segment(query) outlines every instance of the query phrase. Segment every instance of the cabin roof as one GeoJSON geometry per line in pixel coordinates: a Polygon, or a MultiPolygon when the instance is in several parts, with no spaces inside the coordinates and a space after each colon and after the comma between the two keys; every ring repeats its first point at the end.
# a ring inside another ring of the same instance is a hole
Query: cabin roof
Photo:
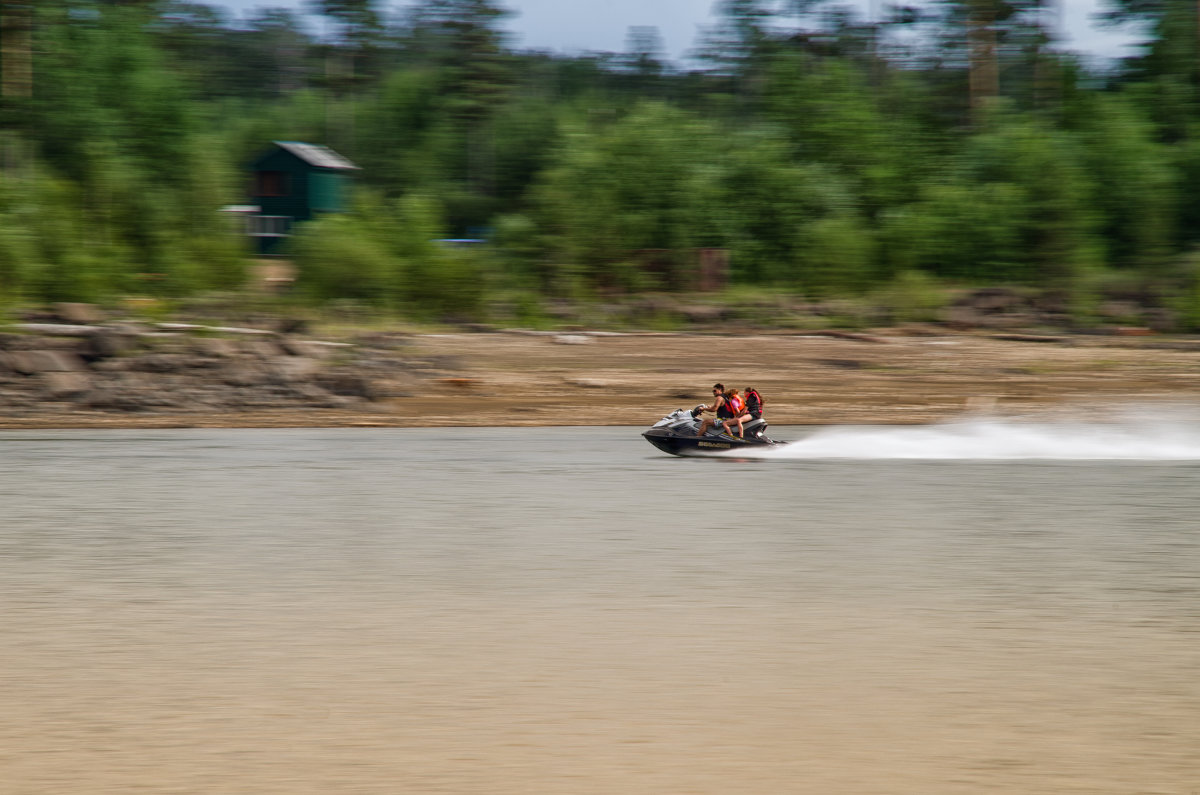
{"type": "Polygon", "coordinates": [[[355,170],[360,169],[355,164],[326,146],[292,141],[272,141],[275,145],[287,151],[313,167],[330,169],[355,170]]]}

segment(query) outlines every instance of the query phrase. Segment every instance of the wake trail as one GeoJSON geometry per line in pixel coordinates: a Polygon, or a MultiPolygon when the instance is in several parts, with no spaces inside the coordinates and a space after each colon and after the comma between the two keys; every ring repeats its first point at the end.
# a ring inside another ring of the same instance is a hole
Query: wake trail
{"type": "Polygon", "coordinates": [[[929,426],[911,427],[836,427],[820,430],[801,440],[772,449],[754,452],[754,458],[789,459],[817,459],[1040,460],[1200,461],[1200,418],[1182,416],[1180,411],[1167,416],[1157,409],[1151,417],[1145,410],[1127,411],[1112,421],[1032,421],[998,418],[976,418],[929,426]]]}

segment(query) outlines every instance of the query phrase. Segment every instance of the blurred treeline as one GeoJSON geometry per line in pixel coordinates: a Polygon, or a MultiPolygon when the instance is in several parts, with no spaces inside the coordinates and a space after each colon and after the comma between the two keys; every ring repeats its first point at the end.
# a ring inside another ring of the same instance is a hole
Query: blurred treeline
{"type": "Polygon", "coordinates": [[[656,30],[632,27],[626,52],[565,55],[514,49],[503,34],[505,11],[494,0],[422,0],[391,9],[370,0],[312,0],[309,20],[285,9],[262,9],[234,24],[224,10],[196,3],[145,0],[0,0],[4,55],[0,137],[0,297],[9,301],[108,300],[121,295],[187,296],[244,286],[251,255],[222,206],[248,202],[246,164],[274,139],[324,143],[360,165],[353,211],[307,224],[288,249],[300,272],[297,294],[312,302],[350,302],[416,317],[483,319],[499,305],[534,318],[547,301],[695,289],[697,248],[727,249],[731,285],[821,299],[869,294],[904,296],[910,307],[928,306],[941,286],[1013,285],[1053,298],[1067,315],[1084,321],[1102,302],[1119,297],[1168,312],[1179,330],[1200,327],[1195,248],[1200,238],[1200,30],[1197,3],[1180,0],[1119,0],[1109,16],[1149,37],[1140,57],[1097,65],[1056,45],[1055,8],[1038,0],[942,0],[918,7],[883,6],[872,23],[845,7],[819,0],[717,0],[718,23],[699,38],[689,69],[667,62],[656,30]],[[487,245],[455,248],[433,242],[444,237],[485,237],[487,245]]]}

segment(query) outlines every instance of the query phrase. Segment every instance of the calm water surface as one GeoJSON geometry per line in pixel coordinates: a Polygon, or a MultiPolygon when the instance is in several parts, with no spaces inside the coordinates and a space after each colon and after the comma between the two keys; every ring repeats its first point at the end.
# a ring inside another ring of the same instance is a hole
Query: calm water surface
{"type": "Polygon", "coordinates": [[[691,460],[659,455],[630,428],[566,429],[60,431],[0,434],[0,793],[982,793],[1200,793],[1200,461],[1024,460],[821,458],[756,461],[691,460]]]}

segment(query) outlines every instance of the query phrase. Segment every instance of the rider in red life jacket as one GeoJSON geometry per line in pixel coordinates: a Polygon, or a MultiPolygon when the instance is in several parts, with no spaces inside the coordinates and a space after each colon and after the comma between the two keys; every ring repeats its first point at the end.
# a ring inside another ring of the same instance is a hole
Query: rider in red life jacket
{"type": "MultiPolygon", "coordinates": [[[[748,420],[760,419],[762,415],[763,401],[758,392],[752,387],[746,387],[744,394],[744,406],[735,413],[732,421],[736,421],[738,426],[738,438],[744,438],[743,423],[748,420]]],[[[730,420],[724,424],[727,433],[731,433],[730,420]]],[[[736,395],[736,389],[731,393],[736,395]]]]}
{"type": "Polygon", "coordinates": [[[760,419],[763,411],[764,402],[760,394],[752,387],[746,387],[744,392],[745,398],[745,409],[747,414],[749,414],[751,419],[760,419]]]}
{"type": "Polygon", "coordinates": [[[745,404],[737,389],[731,389],[726,396],[726,404],[729,410],[729,417],[722,422],[725,434],[732,435],[731,422],[737,422],[739,431],[738,436],[742,437],[742,423],[741,418],[744,413],[745,404]]]}

